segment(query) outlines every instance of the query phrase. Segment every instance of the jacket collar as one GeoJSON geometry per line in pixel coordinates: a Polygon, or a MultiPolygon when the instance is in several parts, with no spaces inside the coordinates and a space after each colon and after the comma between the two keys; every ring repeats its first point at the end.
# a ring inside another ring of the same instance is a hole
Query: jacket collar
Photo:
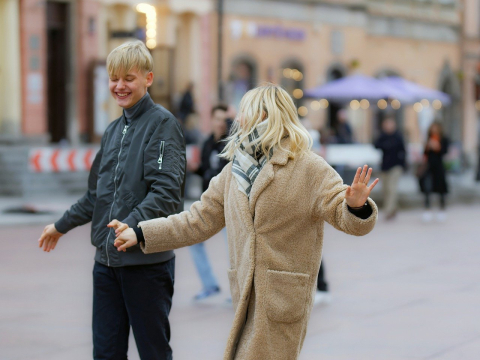
{"type": "Polygon", "coordinates": [[[272,158],[268,161],[274,165],[282,165],[282,166],[287,164],[289,157],[289,152],[291,149],[291,142],[289,137],[286,137],[281,140],[281,146],[284,148],[277,147],[274,152],[272,158]]]}
{"type": "Polygon", "coordinates": [[[126,122],[127,112],[129,113],[130,121],[133,122],[137,120],[142,117],[142,115],[152,108],[155,104],[151,98],[148,92],[133,106],[133,107],[127,110],[123,110],[123,114],[124,120],[126,122]]]}

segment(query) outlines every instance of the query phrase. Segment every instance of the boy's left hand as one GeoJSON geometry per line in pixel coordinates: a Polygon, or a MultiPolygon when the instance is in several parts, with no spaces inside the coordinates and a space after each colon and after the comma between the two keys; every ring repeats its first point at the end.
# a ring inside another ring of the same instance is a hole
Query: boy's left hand
{"type": "Polygon", "coordinates": [[[369,187],[368,184],[369,183],[372,171],[372,168],[368,168],[366,164],[363,168],[359,167],[354,178],[352,185],[347,188],[345,196],[346,201],[348,205],[352,208],[358,208],[363,206],[366,202],[370,194],[371,190],[375,187],[379,180],[378,177],[369,187]]]}
{"type": "Polygon", "coordinates": [[[128,224],[124,223],[121,222],[115,219],[114,218],[107,226],[107,227],[114,228],[116,236],[125,230],[129,228],[128,224]]]}
{"type": "Polygon", "coordinates": [[[107,226],[115,229],[116,238],[114,244],[118,251],[122,251],[126,252],[126,248],[133,246],[137,244],[137,240],[135,232],[126,224],[114,219],[107,226]]]}
{"type": "Polygon", "coordinates": [[[117,235],[114,244],[118,251],[123,251],[125,252],[127,248],[135,245],[138,243],[136,235],[133,229],[129,228],[117,235]]]}

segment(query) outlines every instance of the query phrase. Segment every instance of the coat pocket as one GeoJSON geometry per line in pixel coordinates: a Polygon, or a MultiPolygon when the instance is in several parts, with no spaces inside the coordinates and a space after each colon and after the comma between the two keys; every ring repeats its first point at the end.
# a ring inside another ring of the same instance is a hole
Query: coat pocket
{"type": "Polygon", "coordinates": [[[307,297],[309,290],[309,274],[287,272],[283,271],[267,270],[267,279],[266,310],[268,318],[272,321],[284,323],[292,323],[300,320],[304,315],[306,307],[307,297]]]}
{"type": "Polygon", "coordinates": [[[240,296],[240,292],[238,280],[237,275],[237,271],[232,269],[228,269],[227,272],[228,272],[228,276],[230,287],[232,299],[232,303],[235,310],[239,301],[240,296]]]}

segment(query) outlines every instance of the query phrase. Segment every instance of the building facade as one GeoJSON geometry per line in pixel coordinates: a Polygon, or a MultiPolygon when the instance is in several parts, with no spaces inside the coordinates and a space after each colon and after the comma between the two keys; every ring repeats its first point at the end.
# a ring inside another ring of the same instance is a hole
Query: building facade
{"type": "MultiPolygon", "coordinates": [[[[251,84],[257,84],[266,81],[276,82],[292,88],[307,89],[323,84],[330,80],[357,73],[378,77],[389,75],[397,75],[429,87],[446,91],[452,96],[453,102],[450,107],[439,110],[436,116],[442,119],[449,134],[456,141],[462,141],[461,90],[459,75],[462,68],[461,35],[461,9],[457,2],[437,1],[344,1],[291,2],[281,1],[248,1],[244,2],[226,1],[226,34],[223,79],[232,79],[233,83],[247,71],[251,84]],[[301,79],[294,84],[284,74],[285,67],[301,71],[301,79]]],[[[375,117],[376,107],[372,105],[367,111],[350,112],[350,118],[355,129],[357,141],[370,142],[376,130],[375,117]]],[[[318,128],[328,127],[334,119],[336,108],[334,103],[324,110],[315,105],[311,106],[312,99],[303,99],[303,114],[318,128]]],[[[412,107],[405,106],[398,110],[402,115],[402,126],[409,141],[418,143],[423,140],[417,119],[423,114],[416,114],[412,107]]]]}
{"type": "MultiPolygon", "coordinates": [[[[221,65],[218,61],[219,20],[216,0],[80,0],[74,1],[2,0],[0,4],[0,45],[10,50],[0,54],[0,79],[10,87],[0,99],[0,139],[45,143],[67,141],[72,144],[97,142],[107,123],[119,115],[119,110],[110,98],[106,86],[105,59],[110,51],[124,41],[137,38],[147,41],[148,15],[139,4],[149,5],[155,14],[155,45],[151,49],[155,64],[155,80],[150,92],[154,100],[173,110],[189,83],[193,83],[199,126],[203,132],[209,131],[209,108],[221,98],[236,107],[245,90],[266,81],[280,83],[294,96],[303,116],[317,129],[328,129],[334,123],[339,104],[318,105],[313,99],[304,99],[301,91],[323,84],[330,80],[357,73],[373,76],[398,75],[428,87],[445,91],[452,97],[452,104],[438,109],[426,108],[417,113],[412,106],[401,106],[396,116],[409,142],[422,143],[425,119],[439,118],[443,123],[449,136],[472,158],[478,145],[479,73],[480,69],[479,26],[480,8],[479,0],[323,0],[310,1],[254,0],[223,0],[221,65]],[[221,80],[217,77],[221,67],[221,80]]],[[[374,103],[366,110],[347,110],[358,142],[370,142],[378,130],[379,112],[374,103]]]]}

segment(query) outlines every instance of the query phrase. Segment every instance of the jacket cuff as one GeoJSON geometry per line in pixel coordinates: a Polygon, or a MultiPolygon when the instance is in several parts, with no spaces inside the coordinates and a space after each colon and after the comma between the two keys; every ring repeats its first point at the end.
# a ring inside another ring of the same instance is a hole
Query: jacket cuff
{"type": "Polygon", "coordinates": [[[364,220],[368,219],[372,214],[373,212],[373,210],[371,206],[367,201],[363,207],[354,209],[347,205],[349,212],[356,216],[364,220]]]}
{"type": "Polygon", "coordinates": [[[128,216],[123,220],[121,222],[126,224],[131,228],[136,228],[139,222],[131,213],[129,216],[128,216]]]}
{"type": "Polygon", "coordinates": [[[145,242],[145,240],[143,232],[141,228],[139,227],[133,227],[133,229],[136,235],[137,239],[137,243],[140,244],[144,244],[145,242]]]}
{"type": "Polygon", "coordinates": [[[76,226],[72,226],[72,224],[67,220],[65,215],[57,221],[57,222],[54,223],[54,225],[57,231],[63,234],[65,234],[74,228],[76,226]]]}

